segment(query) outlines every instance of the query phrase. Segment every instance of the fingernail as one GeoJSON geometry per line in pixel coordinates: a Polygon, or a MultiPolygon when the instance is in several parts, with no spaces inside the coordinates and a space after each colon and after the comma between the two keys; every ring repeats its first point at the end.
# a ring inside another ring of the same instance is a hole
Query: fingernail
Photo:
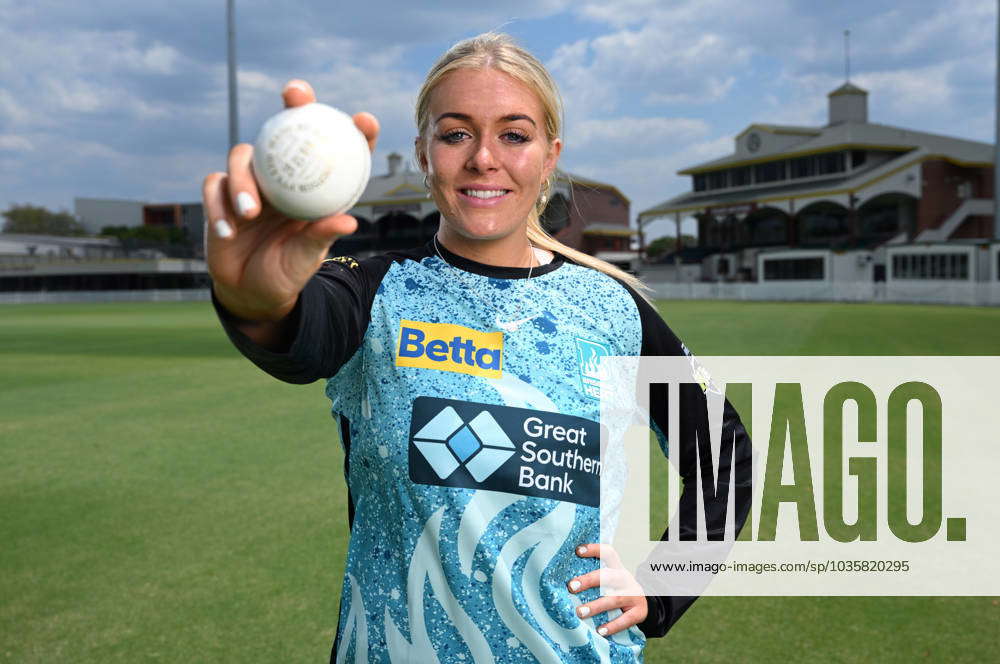
{"type": "Polygon", "coordinates": [[[608,628],[601,626],[603,627],[598,628],[598,633],[602,636],[607,636],[608,632],[608,628]]]}
{"type": "Polygon", "coordinates": [[[252,196],[245,192],[240,192],[237,197],[237,204],[238,210],[241,216],[247,216],[248,213],[255,209],[256,204],[252,196]]]}
{"type": "Polygon", "coordinates": [[[226,219],[219,219],[214,224],[215,231],[218,236],[222,238],[230,238],[233,234],[233,229],[226,219]]]}
{"type": "Polygon", "coordinates": [[[586,554],[587,550],[587,546],[586,545],[582,545],[578,547],[577,552],[580,556],[586,554]]]}
{"type": "Polygon", "coordinates": [[[581,582],[577,580],[572,580],[569,584],[570,589],[575,592],[575,591],[579,590],[581,586],[581,582]]]}
{"type": "Polygon", "coordinates": [[[285,86],[284,90],[286,91],[291,88],[297,89],[306,93],[310,93],[311,91],[307,85],[302,82],[298,81],[289,81],[285,86]]]}
{"type": "Polygon", "coordinates": [[[590,613],[590,607],[589,607],[585,605],[579,607],[578,612],[581,617],[585,617],[589,615],[590,613]]]}

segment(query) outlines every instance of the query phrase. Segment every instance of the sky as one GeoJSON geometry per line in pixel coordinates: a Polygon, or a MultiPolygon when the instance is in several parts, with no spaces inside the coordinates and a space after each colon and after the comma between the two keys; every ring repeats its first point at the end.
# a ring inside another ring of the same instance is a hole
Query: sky
{"type": "MultiPolygon", "coordinates": [[[[349,112],[372,111],[383,128],[373,160],[373,174],[385,173],[388,153],[412,154],[414,100],[419,86],[435,59],[456,41],[491,29],[508,32],[546,64],[560,87],[565,103],[564,151],[559,166],[571,173],[613,184],[631,200],[631,221],[643,210],[691,188],[690,176],[677,176],[677,170],[733,152],[733,138],[750,123],[825,125],[827,94],[845,80],[843,30],[851,30],[851,80],[869,91],[869,121],[989,142],[994,141],[997,3],[990,0],[911,1],[858,0],[824,3],[807,0],[509,0],[503,3],[287,0],[236,0],[241,140],[252,141],[264,120],[280,109],[282,84],[295,76],[312,82],[320,100],[349,112]]],[[[27,203],[72,211],[74,197],[124,198],[154,202],[199,201],[201,181],[208,172],[224,170],[228,141],[225,0],[173,0],[169,2],[0,0],[0,208],[27,203]]],[[[665,220],[651,225],[648,239],[674,230],[665,220]]]]}

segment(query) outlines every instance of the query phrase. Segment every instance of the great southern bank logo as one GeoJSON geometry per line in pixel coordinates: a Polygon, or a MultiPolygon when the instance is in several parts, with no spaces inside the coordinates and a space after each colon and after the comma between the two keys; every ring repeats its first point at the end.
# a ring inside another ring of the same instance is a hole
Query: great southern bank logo
{"type": "Polygon", "coordinates": [[[396,362],[397,366],[449,371],[490,378],[502,377],[503,332],[485,333],[455,324],[421,322],[405,320],[401,321],[397,347],[396,362]]]}
{"type": "Polygon", "coordinates": [[[494,491],[562,500],[597,507],[600,495],[600,428],[596,421],[555,412],[424,396],[414,399],[409,433],[408,462],[409,479],[417,484],[494,491]]]}
{"type": "Polygon", "coordinates": [[[446,406],[414,435],[413,444],[420,452],[440,479],[445,480],[462,464],[477,482],[482,482],[492,474],[516,452],[515,446],[496,421],[487,411],[483,410],[466,423],[452,406],[446,406]]]}

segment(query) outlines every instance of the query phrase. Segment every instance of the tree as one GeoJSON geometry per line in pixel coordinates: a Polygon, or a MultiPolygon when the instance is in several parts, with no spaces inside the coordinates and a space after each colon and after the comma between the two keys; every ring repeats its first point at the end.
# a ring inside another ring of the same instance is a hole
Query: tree
{"type": "MultiPolygon", "coordinates": [[[[676,246],[676,237],[668,236],[664,236],[651,241],[646,247],[646,255],[650,258],[655,258],[674,250],[676,246]]],[[[692,246],[696,240],[694,236],[684,234],[682,237],[682,246],[692,246]]]]}
{"type": "Polygon", "coordinates": [[[2,215],[6,221],[3,228],[4,233],[13,233],[71,236],[86,235],[86,230],[75,217],[68,212],[53,212],[44,207],[27,204],[22,205],[12,204],[2,215]]]}

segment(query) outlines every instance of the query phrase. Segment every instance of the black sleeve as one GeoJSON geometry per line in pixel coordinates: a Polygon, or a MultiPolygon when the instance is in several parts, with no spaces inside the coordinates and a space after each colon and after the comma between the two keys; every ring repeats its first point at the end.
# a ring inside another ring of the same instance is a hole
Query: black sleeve
{"type": "Polygon", "coordinates": [[[303,384],[333,376],[360,346],[369,322],[371,304],[376,290],[390,264],[388,260],[369,259],[360,262],[349,256],[326,260],[317,272],[307,283],[289,317],[292,332],[287,347],[272,351],[258,346],[237,328],[238,320],[220,304],[212,293],[213,305],[230,340],[243,355],[267,373],[285,382],[303,384]]]}
{"type": "MultiPolygon", "coordinates": [[[[678,516],[680,539],[695,539],[697,519],[696,477],[698,466],[693,449],[697,436],[707,448],[708,435],[704,393],[697,385],[681,386],[678,430],[683,448],[680,462],[673,460],[683,481],[678,516]]],[[[731,469],[735,470],[735,503],[736,533],[742,529],[751,508],[751,472],[752,456],[751,441],[735,409],[727,398],[724,403],[722,431],[724,439],[734,440],[732,456],[720,454],[718,473],[720,477],[728,477],[731,469]]],[[[632,292],[640,314],[643,335],[642,356],[687,356],[691,354],[656,311],[647,301],[632,292]]],[[[663,637],[698,597],[694,596],[647,596],[648,616],[638,627],[648,638],[663,637]]],[[[706,489],[703,482],[703,498],[708,539],[723,539],[728,505],[728,491],[721,491],[716,495],[713,487],[706,489]]],[[[650,418],[664,436],[668,430],[667,393],[664,386],[650,385],[650,418]]],[[[661,540],[667,540],[669,528],[662,535],[661,540]]]]}

